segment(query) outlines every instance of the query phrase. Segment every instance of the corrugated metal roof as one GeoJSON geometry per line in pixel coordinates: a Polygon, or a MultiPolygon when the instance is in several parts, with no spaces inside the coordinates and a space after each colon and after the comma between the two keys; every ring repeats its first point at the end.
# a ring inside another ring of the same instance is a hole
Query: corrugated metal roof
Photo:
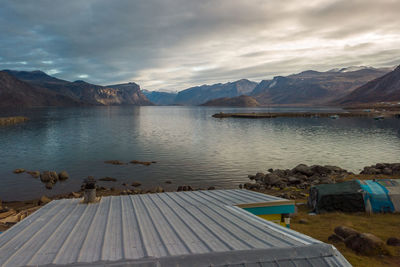
{"type": "Polygon", "coordinates": [[[285,260],[298,265],[302,262],[322,261],[323,265],[334,266],[342,266],[348,264],[344,258],[329,246],[309,237],[265,220],[259,218],[233,205],[273,201],[282,199],[246,190],[213,190],[208,191],[178,192],[138,195],[103,197],[99,203],[91,204],[80,204],[80,199],[54,200],[4,233],[0,235],[0,264],[6,266],[77,264],[106,264],[132,266],[142,265],[151,266],[165,266],[178,265],[179,261],[181,266],[211,266],[225,265],[252,266],[248,255],[258,255],[260,265],[253,266],[268,266],[285,260]],[[281,258],[277,259],[276,249],[282,251],[281,258]],[[235,253],[242,256],[238,262],[228,260],[238,258],[235,253]],[[319,247],[320,252],[316,254],[316,250],[309,247],[319,247]]]}

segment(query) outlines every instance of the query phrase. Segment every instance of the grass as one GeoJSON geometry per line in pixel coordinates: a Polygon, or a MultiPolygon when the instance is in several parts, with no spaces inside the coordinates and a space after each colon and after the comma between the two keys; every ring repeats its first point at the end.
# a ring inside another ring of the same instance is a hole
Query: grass
{"type": "Polygon", "coordinates": [[[400,214],[377,214],[367,215],[363,213],[347,214],[338,212],[315,215],[308,215],[308,209],[306,205],[300,205],[298,213],[291,222],[291,228],[295,230],[327,243],[333,244],[353,266],[400,266],[400,247],[387,247],[393,256],[382,256],[370,257],[357,254],[350,249],[346,247],[344,243],[332,243],[327,239],[333,232],[335,227],[342,225],[348,226],[360,232],[373,234],[380,238],[385,242],[390,237],[400,237],[400,214]],[[299,223],[299,219],[306,219],[309,223],[303,224],[299,223]]]}

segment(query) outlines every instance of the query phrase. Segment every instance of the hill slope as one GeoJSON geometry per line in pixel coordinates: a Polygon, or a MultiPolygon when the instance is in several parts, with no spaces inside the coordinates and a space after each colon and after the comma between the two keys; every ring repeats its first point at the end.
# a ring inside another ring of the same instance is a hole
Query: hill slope
{"type": "Polygon", "coordinates": [[[7,72],[3,71],[0,71],[0,107],[4,108],[23,107],[30,107],[53,106],[74,106],[82,104],[81,102],[59,93],[51,91],[45,88],[41,88],[36,86],[33,86],[16,78],[7,72]]]}
{"type": "Polygon", "coordinates": [[[175,104],[188,105],[199,105],[208,101],[214,99],[225,97],[234,97],[242,95],[246,95],[250,94],[257,85],[257,83],[244,79],[236,81],[223,84],[220,83],[212,85],[205,85],[193,87],[179,92],[174,101],[175,104]]]}
{"type": "Polygon", "coordinates": [[[143,94],[153,103],[157,105],[172,105],[175,103],[175,99],[178,93],[168,92],[152,91],[142,90],[143,94]]]}
{"type": "Polygon", "coordinates": [[[345,68],[338,71],[334,70],[326,72],[307,71],[285,77],[281,76],[274,77],[272,80],[265,80],[261,81],[251,94],[262,105],[270,104],[324,104],[346,95],[353,90],[371,80],[383,75],[389,71],[389,69],[381,69],[367,68],[354,71],[349,71],[345,68]]]}
{"type": "Polygon", "coordinates": [[[337,103],[342,104],[372,103],[375,102],[383,102],[400,101],[400,65],[395,70],[383,76],[371,81],[360,87],[356,89],[346,96],[338,100],[337,103]]]}
{"type": "Polygon", "coordinates": [[[102,86],[88,83],[80,80],[71,82],[52,77],[41,71],[34,71],[30,72],[24,71],[4,70],[9,74],[33,86],[48,89],[48,90],[65,96],[75,100],[75,101],[90,105],[153,105],[141,91],[140,87],[135,83],[120,84],[108,86],[102,86]]]}

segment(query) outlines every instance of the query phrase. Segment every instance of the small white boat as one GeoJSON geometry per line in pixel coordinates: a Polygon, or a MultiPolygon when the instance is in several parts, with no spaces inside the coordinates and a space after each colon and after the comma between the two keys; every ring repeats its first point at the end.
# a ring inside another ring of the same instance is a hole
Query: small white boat
{"type": "Polygon", "coordinates": [[[374,120],[383,120],[384,118],[384,116],[378,116],[374,117],[374,120]]]}
{"type": "Polygon", "coordinates": [[[338,119],[339,117],[339,115],[335,114],[337,115],[331,115],[330,118],[333,119],[338,119]]]}

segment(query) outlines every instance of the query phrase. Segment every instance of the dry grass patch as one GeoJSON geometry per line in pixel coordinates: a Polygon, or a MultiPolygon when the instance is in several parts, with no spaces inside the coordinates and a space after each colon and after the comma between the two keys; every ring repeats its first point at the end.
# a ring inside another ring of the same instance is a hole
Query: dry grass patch
{"type": "Polygon", "coordinates": [[[393,236],[400,237],[400,214],[379,214],[367,215],[363,213],[347,214],[338,212],[315,215],[308,215],[308,209],[306,205],[301,205],[298,214],[291,222],[291,228],[295,230],[327,243],[332,243],[345,257],[353,266],[400,266],[400,247],[387,247],[393,256],[384,256],[370,257],[357,254],[350,249],[346,247],[344,243],[333,243],[328,241],[328,237],[333,233],[335,227],[342,225],[350,227],[360,232],[373,234],[380,238],[385,242],[388,238],[393,236]],[[305,224],[299,223],[299,219],[305,219],[309,222],[305,224]]]}

